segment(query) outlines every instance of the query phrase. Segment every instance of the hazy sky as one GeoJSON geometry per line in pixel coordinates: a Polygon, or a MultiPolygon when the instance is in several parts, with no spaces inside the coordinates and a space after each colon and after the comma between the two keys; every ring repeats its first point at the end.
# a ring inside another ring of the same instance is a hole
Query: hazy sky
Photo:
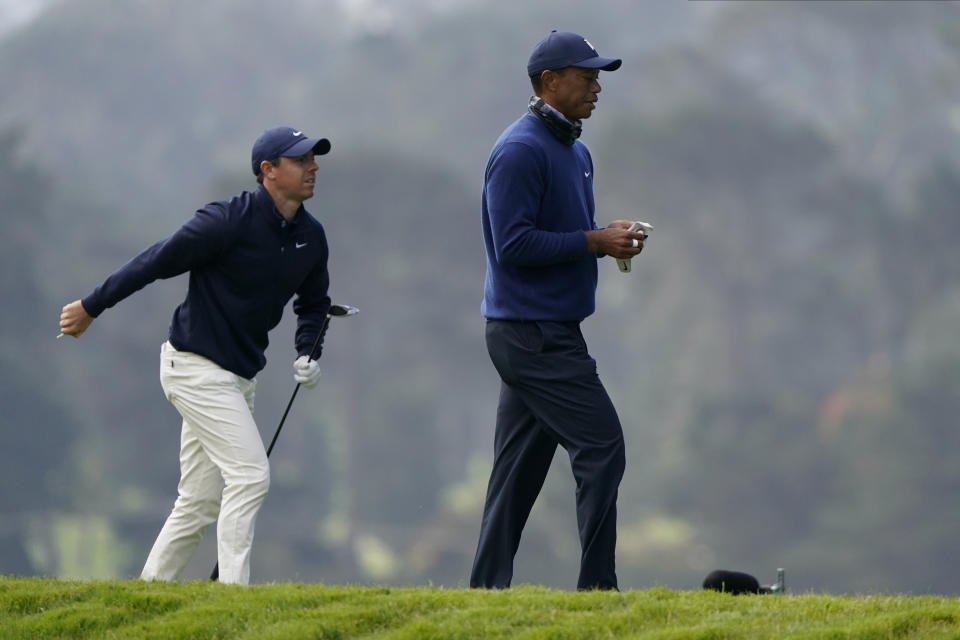
{"type": "MultiPolygon", "coordinates": [[[[390,28],[409,4],[435,11],[441,11],[472,2],[474,0],[335,0],[345,11],[347,18],[364,29],[370,31],[382,31],[390,28]]],[[[39,14],[43,7],[54,0],[0,0],[0,37],[29,21],[39,14]]]]}
{"type": "Polygon", "coordinates": [[[4,35],[9,31],[21,25],[34,17],[48,0],[0,0],[0,36],[4,35]]]}

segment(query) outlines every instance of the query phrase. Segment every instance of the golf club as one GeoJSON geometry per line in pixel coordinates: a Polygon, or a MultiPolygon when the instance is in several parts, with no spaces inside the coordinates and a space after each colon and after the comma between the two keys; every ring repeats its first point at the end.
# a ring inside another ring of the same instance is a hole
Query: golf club
{"type": "MultiPolygon", "coordinates": [[[[329,323],[331,317],[348,317],[357,314],[359,309],[355,307],[347,305],[339,305],[335,304],[330,307],[315,341],[311,349],[309,358],[313,359],[317,349],[329,323]]],[[[269,458],[287,416],[301,385],[297,383],[284,411],[278,426],[266,451],[266,456],[269,458]]],[[[219,574],[219,565],[217,561],[209,579],[212,581],[218,580],[219,574]]]]}

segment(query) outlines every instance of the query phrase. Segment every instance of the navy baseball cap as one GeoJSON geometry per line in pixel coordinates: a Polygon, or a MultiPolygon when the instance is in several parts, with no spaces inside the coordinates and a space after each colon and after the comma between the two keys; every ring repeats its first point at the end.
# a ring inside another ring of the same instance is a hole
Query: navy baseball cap
{"type": "Polygon", "coordinates": [[[252,168],[255,176],[259,175],[261,162],[281,157],[298,157],[312,150],[317,155],[324,155],[330,151],[331,145],[327,138],[310,138],[301,131],[288,126],[278,126],[265,131],[255,140],[252,151],[252,168]]]}
{"type": "Polygon", "coordinates": [[[554,70],[570,67],[574,67],[614,71],[621,66],[623,60],[600,57],[597,51],[590,42],[578,34],[553,30],[549,35],[535,46],[529,58],[527,67],[528,75],[533,76],[538,75],[548,69],[554,70]]]}

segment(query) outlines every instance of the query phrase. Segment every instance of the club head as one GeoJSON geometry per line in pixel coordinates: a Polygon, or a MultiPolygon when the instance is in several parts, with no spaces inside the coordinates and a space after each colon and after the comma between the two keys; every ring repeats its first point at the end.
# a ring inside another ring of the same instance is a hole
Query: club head
{"type": "Polygon", "coordinates": [[[328,315],[332,317],[343,317],[355,315],[359,312],[359,308],[348,305],[333,304],[328,311],[328,315]]]}

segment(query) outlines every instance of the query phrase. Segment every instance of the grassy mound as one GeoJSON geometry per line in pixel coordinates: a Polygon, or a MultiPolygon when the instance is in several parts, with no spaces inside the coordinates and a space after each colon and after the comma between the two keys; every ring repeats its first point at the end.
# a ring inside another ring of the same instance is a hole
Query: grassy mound
{"type": "Polygon", "coordinates": [[[673,639],[842,638],[946,638],[960,640],[960,599],[931,596],[861,596],[801,595],[733,596],[714,592],[680,591],[658,588],[617,593],[602,592],[578,593],[528,586],[499,591],[413,587],[332,586],[292,583],[239,587],[206,582],[150,583],[139,581],[63,581],[35,578],[0,577],[0,639],[32,640],[59,638],[229,639],[274,640],[366,638],[423,640],[455,638],[566,639],[625,638],[673,639]]]}

